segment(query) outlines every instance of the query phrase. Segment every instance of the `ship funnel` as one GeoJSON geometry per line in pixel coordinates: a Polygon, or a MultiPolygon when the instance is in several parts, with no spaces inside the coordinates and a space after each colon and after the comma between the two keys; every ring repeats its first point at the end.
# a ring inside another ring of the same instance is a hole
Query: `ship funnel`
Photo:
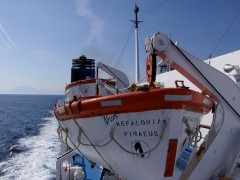
{"type": "Polygon", "coordinates": [[[71,82],[74,82],[79,80],[83,80],[95,78],[95,60],[93,59],[87,59],[85,55],[83,55],[76,59],[74,59],[72,60],[71,77],[71,82]]]}

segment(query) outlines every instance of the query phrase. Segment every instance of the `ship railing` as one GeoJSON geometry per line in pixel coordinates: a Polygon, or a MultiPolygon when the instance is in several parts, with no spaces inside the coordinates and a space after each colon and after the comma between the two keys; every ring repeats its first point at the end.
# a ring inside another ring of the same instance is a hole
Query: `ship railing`
{"type": "Polygon", "coordinates": [[[61,177],[62,175],[62,171],[61,173],[62,169],[62,165],[64,161],[68,161],[71,165],[73,162],[69,162],[69,160],[72,160],[72,157],[76,155],[77,155],[77,153],[71,149],[72,150],[70,150],[63,154],[61,156],[57,158],[56,165],[56,178],[57,180],[62,179],[61,177]]]}

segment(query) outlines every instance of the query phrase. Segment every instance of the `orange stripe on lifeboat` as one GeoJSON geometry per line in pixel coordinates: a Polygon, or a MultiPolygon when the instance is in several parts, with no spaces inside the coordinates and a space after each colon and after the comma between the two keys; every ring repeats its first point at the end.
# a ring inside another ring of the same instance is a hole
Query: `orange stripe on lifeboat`
{"type": "Polygon", "coordinates": [[[214,103],[211,99],[200,93],[184,88],[171,88],[157,89],[155,88],[148,91],[142,91],[132,92],[124,94],[118,94],[109,96],[99,97],[93,97],[89,99],[85,99],[83,100],[79,99],[75,101],[67,103],[63,106],[56,108],[54,112],[57,119],[62,120],[66,120],[82,118],[92,117],[111,114],[116,114],[147,111],[153,110],[168,109],[191,109],[198,112],[207,113],[212,109],[214,103]]]}

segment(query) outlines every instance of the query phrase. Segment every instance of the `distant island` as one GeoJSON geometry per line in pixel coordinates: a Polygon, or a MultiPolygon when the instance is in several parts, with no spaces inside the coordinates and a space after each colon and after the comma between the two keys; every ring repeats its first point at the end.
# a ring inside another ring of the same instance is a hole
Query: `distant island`
{"type": "Polygon", "coordinates": [[[52,95],[56,94],[57,95],[64,95],[64,90],[53,90],[55,91],[49,90],[40,90],[35,88],[31,86],[20,86],[16,87],[12,89],[2,92],[0,92],[2,94],[44,94],[48,95],[46,94],[52,95]]]}

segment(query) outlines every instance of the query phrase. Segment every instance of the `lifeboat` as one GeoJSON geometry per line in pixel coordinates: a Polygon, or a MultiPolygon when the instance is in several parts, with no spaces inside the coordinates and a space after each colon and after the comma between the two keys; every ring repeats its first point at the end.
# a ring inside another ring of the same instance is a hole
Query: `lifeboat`
{"type": "MultiPolygon", "coordinates": [[[[66,143],[79,154],[87,159],[91,162],[99,164],[116,175],[120,175],[129,179],[148,179],[148,177],[156,177],[162,179],[174,176],[177,171],[174,171],[177,158],[187,147],[191,146],[198,141],[199,135],[199,126],[203,116],[205,114],[212,110],[214,103],[212,99],[201,93],[191,90],[183,85],[180,87],[176,81],[176,88],[163,88],[151,82],[147,84],[133,88],[128,88],[128,80],[126,80],[124,75],[119,76],[119,74],[124,74],[117,71],[118,77],[124,77],[114,81],[99,79],[92,79],[78,80],[67,85],[66,88],[66,101],[64,105],[57,107],[54,111],[56,117],[64,133],[66,143]],[[122,89],[116,89],[121,81],[122,89]]],[[[101,67],[112,68],[100,63],[101,67]]],[[[114,68],[110,72],[115,73],[114,68]]]]}

